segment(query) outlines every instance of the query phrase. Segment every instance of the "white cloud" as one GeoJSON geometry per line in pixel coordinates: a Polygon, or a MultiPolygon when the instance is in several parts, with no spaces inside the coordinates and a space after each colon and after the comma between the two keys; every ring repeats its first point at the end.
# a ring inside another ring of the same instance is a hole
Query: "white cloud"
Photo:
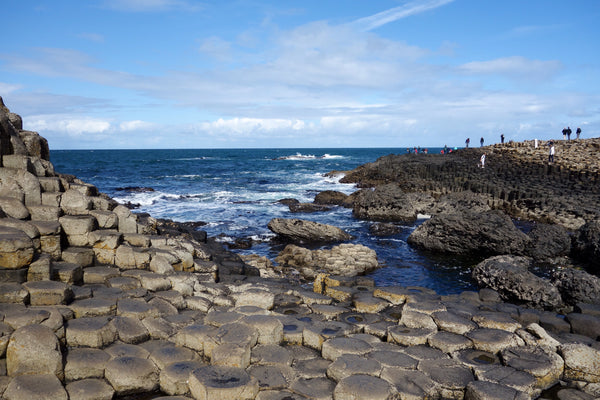
{"type": "Polygon", "coordinates": [[[487,61],[475,61],[464,64],[457,69],[467,74],[496,75],[500,75],[517,78],[541,80],[550,78],[562,69],[562,64],[558,61],[549,61],[533,60],[518,56],[513,56],[487,61]]]}
{"type": "Polygon", "coordinates": [[[373,15],[356,20],[352,24],[362,31],[369,31],[389,23],[394,22],[400,19],[431,10],[452,2],[453,0],[417,0],[373,15]]]}
{"type": "Polygon", "coordinates": [[[256,134],[270,134],[275,132],[288,131],[298,131],[308,126],[304,121],[291,119],[272,119],[250,118],[240,118],[224,119],[220,118],[215,121],[202,123],[197,125],[198,129],[202,130],[214,135],[223,134],[238,136],[250,136],[256,134]]]}
{"type": "Polygon", "coordinates": [[[51,116],[31,116],[24,120],[24,127],[27,129],[40,132],[43,135],[48,131],[73,137],[80,137],[102,133],[106,133],[111,127],[110,121],[94,118],[74,118],[67,116],[53,115],[51,116]]]}
{"type": "Polygon", "coordinates": [[[138,120],[131,121],[124,121],[119,124],[119,130],[124,132],[127,131],[135,131],[152,130],[156,128],[155,124],[149,122],[138,120]]]}

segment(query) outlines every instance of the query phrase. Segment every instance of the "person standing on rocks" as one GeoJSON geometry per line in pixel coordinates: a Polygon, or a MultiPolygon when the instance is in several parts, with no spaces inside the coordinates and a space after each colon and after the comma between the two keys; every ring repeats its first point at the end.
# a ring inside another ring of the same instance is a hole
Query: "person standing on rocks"
{"type": "Polygon", "coordinates": [[[505,139],[504,134],[501,134],[500,136],[501,140],[501,144],[504,144],[504,137],[505,139]]]}
{"type": "Polygon", "coordinates": [[[465,142],[466,144],[466,148],[470,147],[469,146],[470,140],[470,138],[467,138],[465,142]]]}
{"type": "Polygon", "coordinates": [[[485,138],[481,137],[480,142],[480,147],[483,147],[484,143],[484,139],[485,138]]]}
{"type": "Polygon", "coordinates": [[[550,148],[549,153],[549,163],[553,163],[554,161],[555,150],[554,143],[555,142],[551,141],[549,143],[550,148]]]}
{"type": "Polygon", "coordinates": [[[485,161],[486,155],[487,154],[483,153],[480,159],[480,161],[479,165],[481,168],[485,168],[485,161]]]}
{"type": "Polygon", "coordinates": [[[568,127],[567,130],[567,140],[570,140],[570,138],[572,131],[570,127],[568,127]]]}
{"type": "Polygon", "coordinates": [[[578,140],[580,137],[580,135],[582,131],[580,127],[578,127],[576,131],[576,139],[578,140]]]}
{"type": "Polygon", "coordinates": [[[563,140],[567,140],[566,139],[567,128],[565,127],[562,131],[563,136],[563,140]]]}

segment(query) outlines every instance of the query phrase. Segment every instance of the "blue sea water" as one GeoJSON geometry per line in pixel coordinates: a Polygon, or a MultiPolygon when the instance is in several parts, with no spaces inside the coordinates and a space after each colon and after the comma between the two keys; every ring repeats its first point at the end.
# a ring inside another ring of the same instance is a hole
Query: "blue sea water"
{"type": "MultiPolygon", "coordinates": [[[[410,247],[406,242],[407,237],[423,220],[401,225],[400,233],[390,237],[375,237],[368,232],[372,222],[354,219],[351,210],[339,207],[326,212],[310,213],[291,213],[288,207],[276,201],[286,198],[295,198],[302,202],[312,202],[316,194],[325,190],[335,190],[349,194],[358,189],[353,185],[339,183],[340,176],[326,177],[327,172],[349,170],[388,154],[405,154],[407,149],[387,148],[337,149],[194,149],[164,150],[51,150],[51,160],[57,172],[74,175],[121,202],[139,203],[141,207],[135,211],[148,213],[157,218],[168,218],[177,221],[203,221],[208,224],[202,227],[211,236],[223,241],[230,241],[236,238],[253,238],[255,243],[250,250],[232,250],[247,254],[251,253],[268,256],[272,261],[282,249],[283,245],[273,245],[268,241],[274,236],[267,227],[268,222],[274,217],[307,219],[340,227],[355,237],[352,242],[365,245],[377,251],[379,263],[385,266],[370,275],[379,286],[399,285],[428,287],[441,294],[451,294],[474,289],[470,276],[470,269],[477,260],[465,259],[429,254],[410,247]],[[155,190],[150,192],[134,193],[117,189],[124,187],[148,187],[155,190]]],[[[429,149],[439,154],[440,149],[429,149]]]]}

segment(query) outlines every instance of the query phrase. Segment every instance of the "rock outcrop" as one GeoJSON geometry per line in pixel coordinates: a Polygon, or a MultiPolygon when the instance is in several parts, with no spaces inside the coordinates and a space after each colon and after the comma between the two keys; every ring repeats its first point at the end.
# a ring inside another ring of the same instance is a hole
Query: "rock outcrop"
{"type": "Polygon", "coordinates": [[[509,254],[522,254],[530,240],[524,233],[517,229],[511,219],[501,211],[491,211],[479,213],[468,211],[454,214],[437,214],[422,224],[408,237],[408,243],[419,248],[438,252],[456,254],[475,254],[482,256],[509,254]]]}
{"type": "Polygon", "coordinates": [[[413,192],[405,192],[397,183],[378,186],[373,190],[366,189],[359,191],[353,200],[353,214],[356,218],[373,220],[394,221],[416,221],[417,215],[431,208],[434,200],[431,196],[425,194],[413,192]]]}
{"type": "Polygon", "coordinates": [[[428,193],[437,198],[445,194],[465,191],[489,196],[488,204],[491,208],[503,210],[513,217],[563,226],[570,230],[576,230],[587,222],[596,219],[600,214],[600,206],[596,200],[600,192],[600,167],[596,160],[600,147],[600,138],[574,141],[554,141],[557,149],[556,161],[549,165],[547,161],[547,141],[540,141],[537,149],[532,141],[498,144],[481,148],[460,149],[447,155],[427,154],[388,155],[348,172],[341,181],[347,183],[355,183],[362,187],[375,187],[386,184],[397,184],[406,192],[428,193]],[[483,150],[488,155],[485,169],[478,168],[478,160],[483,150]]]}
{"type": "Polygon", "coordinates": [[[561,306],[563,302],[559,290],[548,280],[537,276],[530,272],[531,259],[526,257],[506,256],[496,256],[483,261],[474,268],[472,274],[474,280],[480,287],[493,288],[503,300],[518,304],[523,304],[528,306],[551,310],[555,310],[561,306]]]}
{"type": "Polygon", "coordinates": [[[378,268],[377,255],[373,250],[365,246],[354,244],[342,244],[328,249],[311,250],[294,245],[287,245],[283,251],[281,251],[275,261],[283,267],[293,268],[299,272],[302,277],[308,280],[313,280],[320,273],[326,273],[334,275],[351,277],[359,275],[363,275],[378,268]]]}
{"type": "Polygon", "coordinates": [[[318,243],[343,242],[351,239],[352,236],[337,227],[306,220],[278,218],[274,218],[268,224],[268,228],[273,232],[277,234],[281,240],[296,243],[318,243]]]}
{"type": "Polygon", "coordinates": [[[587,263],[595,273],[600,274],[600,219],[595,219],[590,221],[580,228],[577,232],[573,242],[573,253],[574,257],[587,263]]]}

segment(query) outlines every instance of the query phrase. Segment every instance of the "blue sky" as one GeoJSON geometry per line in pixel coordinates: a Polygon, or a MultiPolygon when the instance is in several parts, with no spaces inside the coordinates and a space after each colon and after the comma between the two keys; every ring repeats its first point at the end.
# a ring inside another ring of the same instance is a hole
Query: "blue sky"
{"type": "Polygon", "coordinates": [[[560,138],[563,126],[582,127],[584,137],[600,137],[600,1],[596,0],[345,0],[295,1],[267,0],[209,1],[175,0],[22,0],[3,3],[0,52],[0,94],[8,107],[23,117],[25,129],[36,131],[48,139],[51,149],[309,147],[423,147],[462,146],[466,137],[477,143],[482,135],[488,143],[497,142],[502,132],[508,140],[560,138]]]}

